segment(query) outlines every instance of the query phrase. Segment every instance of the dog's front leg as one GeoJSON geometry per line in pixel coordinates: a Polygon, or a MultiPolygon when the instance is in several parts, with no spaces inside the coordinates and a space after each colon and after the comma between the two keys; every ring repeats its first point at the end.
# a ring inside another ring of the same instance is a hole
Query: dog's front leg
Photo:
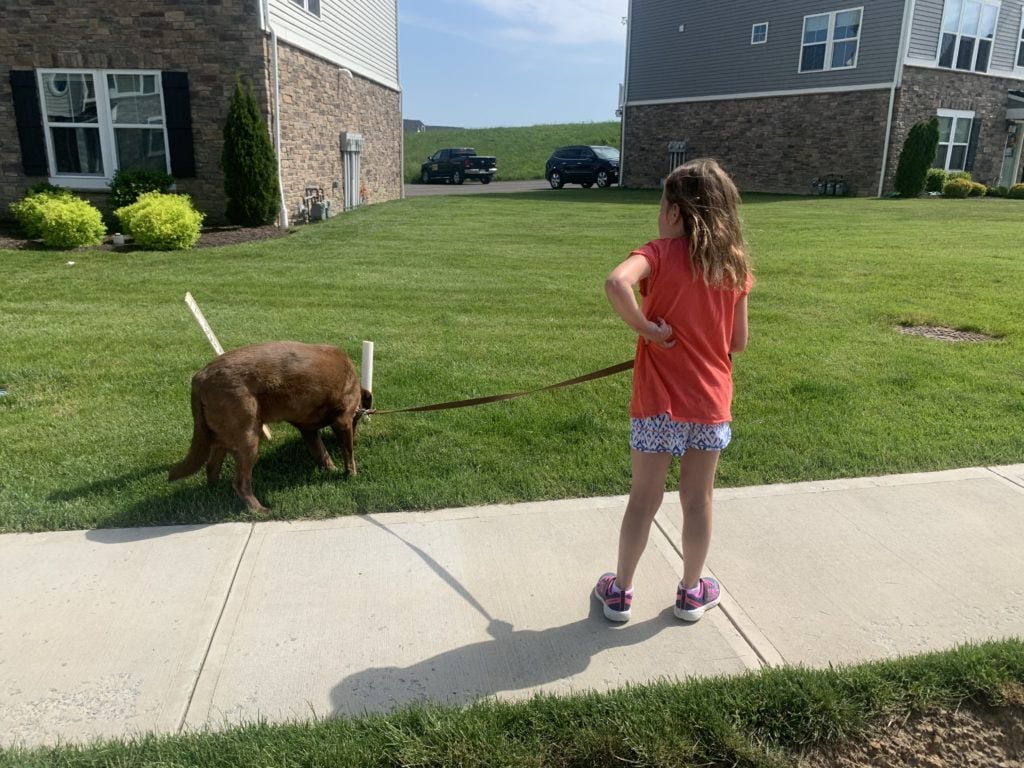
{"type": "Polygon", "coordinates": [[[356,475],[357,471],[354,459],[354,427],[351,420],[339,419],[330,425],[340,445],[345,466],[346,472],[350,475],[356,475]]]}
{"type": "Polygon", "coordinates": [[[311,430],[302,428],[299,428],[306,446],[314,460],[325,470],[334,470],[336,467],[331,459],[323,442],[318,429],[311,430]]]}

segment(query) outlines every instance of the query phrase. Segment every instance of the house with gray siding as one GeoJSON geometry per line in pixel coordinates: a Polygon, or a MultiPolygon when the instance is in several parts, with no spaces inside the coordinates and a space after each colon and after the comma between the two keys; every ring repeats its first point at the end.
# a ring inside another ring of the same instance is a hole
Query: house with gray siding
{"type": "Polygon", "coordinates": [[[1024,0],[738,0],[726,3],[697,0],[630,0],[623,104],[621,172],[624,186],[655,186],[680,160],[704,155],[719,158],[743,190],[810,194],[816,180],[841,179],[846,190],[861,195],[887,195],[906,134],[915,123],[937,116],[941,142],[933,165],[950,170],[969,170],[976,181],[1006,186],[1021,180],[1024,127],[1024,0]]]}
{"type": "Polygon", "coordinates": [[[112,177],[118,169],[155,168],[172,174],[177,191],[189,194],[210,223],[223,221],[222,133],[236,77],[252,82],[279,157],[283,212],[290,219],[299,214],[308,188],[320,189],[335,213],[363,202],[390,200],[402,195],[401,159],[402,129],[397,40],[397,0],[53,0],[4,0],[0,19],[0,155],[0,217],[8,215],[8,203],[21,198],[28,187],[43,181],[70,188],[109,210],[105,202],[112,177]]]}

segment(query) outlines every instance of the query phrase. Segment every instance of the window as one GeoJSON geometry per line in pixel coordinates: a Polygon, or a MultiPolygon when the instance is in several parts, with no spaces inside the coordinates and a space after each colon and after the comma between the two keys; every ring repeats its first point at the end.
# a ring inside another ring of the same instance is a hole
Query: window
{"type": "Polygon", "coordinates": [[[799,72],[820,71],[835,69],[852,68],[856,66],[860,29],[863,9],[858,8],[804,17],[803,36],[799,72]]]}
{"type": "Polygon", "coordinates": [[[1016,61],[1016,66],[1019,68],[1024,68],[1024,14],[1022,14],[1022,19],[1020,33],[1018,41],[1018,45],[1016,61]]]}
{"type": "Polygon", "coordinates": [[[949,110],[940,110],[938,114],[939,130],[939,143],[933,167],[940,168],[949,171],[967,170],[968,151],[971,137],[971,129],[975,113],[949,110]]]}
{"type": "Polygon", "coordinates": [[[751,39],[751,45],[763,44],[767,42],[768,22],[757,23],[752,26],[751,39]]]}
{"type": "Polygon", "coordinates": [[[125,72],[40,70],[38,76],[50,174],[73,186],[104,187],[117,169],[146,168],[170,171],[160,72],[125,72]]]}
{"type": "Polygon", "coordinates": [[[292,0],[293,3],[303,9],[319,18],[320,16],[320,0],[292,0]]]}
{"type": "Polygon", "coordinates": [[[938,66],[968,71],[987,72],[990,59],[1000,5],[992,0],[947,0],[943,15],[938,60],[938,66]]]}

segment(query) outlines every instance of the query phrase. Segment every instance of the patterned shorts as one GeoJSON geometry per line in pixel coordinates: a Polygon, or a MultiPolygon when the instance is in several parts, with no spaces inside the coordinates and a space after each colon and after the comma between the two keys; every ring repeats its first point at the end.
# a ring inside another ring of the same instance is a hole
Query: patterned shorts
{"type": "Polygon", "coordinates": [[[630,447],[637,451],[653,453],[670,453],[676,457],[680,457],[690,448],[707,451],[722,451],[731,441],[731,430],[729,422],[710,424],[673,421],[666,413],[657,416],[644,418],[631,418],[630,447]]]}

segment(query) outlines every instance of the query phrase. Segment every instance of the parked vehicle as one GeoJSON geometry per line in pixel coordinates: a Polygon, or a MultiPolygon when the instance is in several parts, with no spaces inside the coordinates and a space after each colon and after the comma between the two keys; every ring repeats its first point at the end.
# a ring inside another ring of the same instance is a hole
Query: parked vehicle
{"type": "Polygon", "coordinates": [[[496,157],[477,155],[474,148],[463,147],[439,149],[421,165],[421,182],[426,183],[442,179],[447,183],[462,184],[465,179],[477,179],[484,184],[490,183],[497,171],[496,157]]]}
{"type": "Polygon", "coordinates": [[[577,183],[586,188],[596,185],[603,188],[618,182],[620,153],[618,149],[608,146],[582,145],[573,145],[557,148],[546,163],[545,176],[553,189],[560,189],[567,183],[577,183]]]}

